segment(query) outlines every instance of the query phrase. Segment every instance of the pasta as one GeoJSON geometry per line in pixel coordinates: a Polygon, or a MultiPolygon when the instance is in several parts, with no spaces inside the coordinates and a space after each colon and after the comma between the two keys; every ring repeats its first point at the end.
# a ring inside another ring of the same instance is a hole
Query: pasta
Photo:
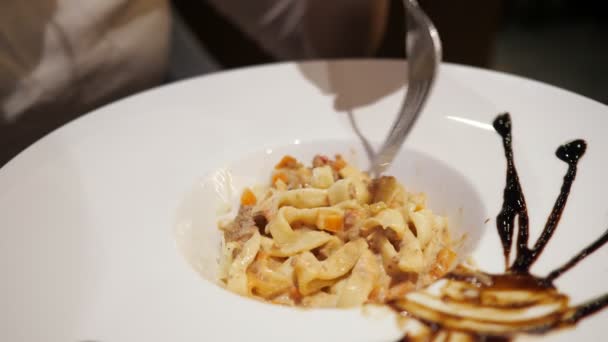
{"type": "Polygon", "coordinates": [[[453,250],[446,218],[435,214],[427,208],[424,194],[408,193],[394,177],[386,176],[372,179],[337,155],[333,160],[324,156],[315,156],[311,167],[306,167],[291,156],[286,156],[276,165],[271,177],[271,184],[264,188],[244,189],[239,212],[230,223],[219,225],[224,234],[220,264],[220,278],[229,291],[283,305],[311,307],[353,307],[368,303],[384,304],[426,285],[444,275],[454,263],[456,256],[453,250]]]}

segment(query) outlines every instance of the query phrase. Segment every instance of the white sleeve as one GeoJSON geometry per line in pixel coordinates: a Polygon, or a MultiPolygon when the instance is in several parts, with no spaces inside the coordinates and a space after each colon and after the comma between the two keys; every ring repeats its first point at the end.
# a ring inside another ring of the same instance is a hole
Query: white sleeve
{"type": "Polygon", "coordinates": [[[279,59],[326,58],[341,56],[365,56],[371,54],[379,44],[384,32],[389,6],[388,0],[261,0],[252,1],[232,0],[208,0],[216,9],[230,20],[240,29],[256,41],[266,50],[279,59]]]}
{"type": "Polygon", "coordinates": [[[47,108],[51,112],[59,105],[81,113],[107,101],[153,85],[162,80],[167,61],[170,20],[169,8],[166,0],[34,0],[30,1],[7,1],[0,12],[0,121],[15,121],[21,114],[38,107],[47,108]]]}

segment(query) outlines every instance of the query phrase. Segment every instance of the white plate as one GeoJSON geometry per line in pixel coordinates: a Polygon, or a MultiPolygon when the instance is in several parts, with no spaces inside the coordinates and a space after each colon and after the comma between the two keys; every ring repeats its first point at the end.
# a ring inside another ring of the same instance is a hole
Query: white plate
{"type": "MultiPolygon", "coordinates": [[[[187,263],[175,243],[174,226],[179,208],[197,180],[222,166],[265,151],[290,144],[314,146],[325,141],[359,142],[347,113],[351,113],[362,134],[372,141],[381,141],[402,99],[405,64],[397,61],[346,61],[272,65],[221,73],[158,88],[99,109],[45,137],[0,170],[0,341],[239,341],[243,340],[310,341],[390,341],[400,337],[395,320],[383,313],[363,313],[359,310],[297,310],[260,303],[233,295],[204,279],[187,263]]],[[[532,242],[540,231],[556,198],[566,166],[553,155],[558,145],[574,138],[585,138],[589,144],[558,230],[533,271],[541,275],[561,264],[604,231],[608,220],[606,162],[608,107],[569,92],[521,78],[459,66],[443,65],[434,94],[407,142],[407,148],[430,156],[463,175],[480,197],[491,219],[473,256],[484,271],[502,271],[502,259],[494,218],[500,207],[506,167],[500,140],[489,124],[500,111],[512,112],[515,157],[530,212],[532,242]]],[[[608,247],[595,253],[558,281],[558,287],[576,303],[604,293],[608,282],[608,247]]],[[[577,327],[551,336],[554,340],[598,341],[607,331],[608,310],[582,321],[577,327]]]]}

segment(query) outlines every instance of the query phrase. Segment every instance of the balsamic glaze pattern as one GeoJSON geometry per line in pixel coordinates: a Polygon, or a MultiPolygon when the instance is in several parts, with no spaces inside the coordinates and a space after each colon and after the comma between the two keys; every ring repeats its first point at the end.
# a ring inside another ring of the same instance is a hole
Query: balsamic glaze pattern
{"type": "Polygon", "coordinates": [[[415,319],[427,327],[421,335],[406,335],[402,341],[436,340],[507,341],[520,333],[543,334],[561,328],[571,326],[608,306],[608,293],[578,305],[570,306],[568,297],[558,291],[554,284],[555,279],[572,269],[578,263],[608,242],[608,230],[564,264],[543,277],[535,276],[529,270],[539,257],[555,232],[560,220],[577,173],[578,164],[585,153],[587,145],[584,140],[576,139],[557,148],[556,156],[568,165],[559,194],[542,232],[533,246],[529,248],[529,221],[526,203],[515,164],[512,143],[512,122],[509,114],[505,113],[496,117],[493,126],[502,139],[506,161],[506,183],[503,194],[503,204],[496,218],[497,230],[501,241],[505,263],[505,273],[494,275],[468,269],[460,266],[445,277],[441,295],[437,298],[428,297],[428,303],[419,300],[421,291],[417,291],[390,305],[403,316],[415,319]],[[523,318],[523,311],[540,307],[553,304],[554,310],[534,318],[523,318]],[[510,265],[511,248],[517,227],[515,259],[510,265]],[[503,317],[511,317],[518,312],[522,313],[522,319],[507,320],[503,317]],[[474,313],[477,309],[493,313],[487,317],[474,313]]]}

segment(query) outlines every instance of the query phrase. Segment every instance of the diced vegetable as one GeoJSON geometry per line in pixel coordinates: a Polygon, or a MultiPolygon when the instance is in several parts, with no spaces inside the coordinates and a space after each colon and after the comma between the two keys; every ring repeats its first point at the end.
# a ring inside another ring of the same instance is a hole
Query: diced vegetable
{"type": "Polygon", "coordinates": [[[289,155],[285,155],[281,160],[275,167],[275,169],[290,168],[296,168],[298,163],[296,159],[289,155]]]}
{"type": "Polygon", "coordinates": [[[241,205],[246,206],[250,205],[254,205],[257,203],[257,199],[254,193],[248,188],[246,188],[243,192],[241,196],[241,205]]]}

